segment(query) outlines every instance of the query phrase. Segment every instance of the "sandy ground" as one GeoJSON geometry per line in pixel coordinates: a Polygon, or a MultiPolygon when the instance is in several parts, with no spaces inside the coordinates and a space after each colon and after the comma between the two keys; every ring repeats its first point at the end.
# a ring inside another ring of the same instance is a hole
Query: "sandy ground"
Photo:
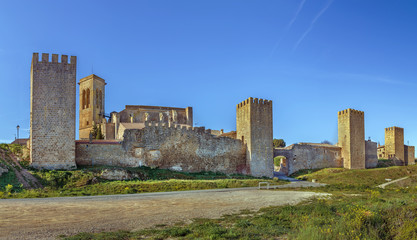
{"type": "Polygon", "coordinates": [[[0,199],[0,239],[53,239],[62,234],[70,235],[82,232],[95,232],[121,230],[136,230],[151,227],[157,224],[172,224],[179,221],[188,222],[194,218],[218,218],[225,214],[236,213],[244,209],[257,210],[263,207],[297,203],[308,198],[327,194],[295,191],[282,191],[260,190],[253,188],[240,189],[206,190],[177,192],[103,196],[50,198],[44,199],[0,199]]]}

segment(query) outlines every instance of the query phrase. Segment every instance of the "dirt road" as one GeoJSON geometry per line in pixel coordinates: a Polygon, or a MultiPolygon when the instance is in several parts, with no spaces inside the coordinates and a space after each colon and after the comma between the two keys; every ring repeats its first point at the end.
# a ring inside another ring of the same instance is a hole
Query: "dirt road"
{"type": "Polygon", "coordinates": [[[151,227],[157,224],[172,224],[179,221],[189,222],[194,218],[217,218],[225,214],[235,213],[244,209],[257,210],[263,207],[275,205],[294,204],[313,196],[326,195],[318,193],[294,191],[281,191],[259,190],[255,188],[240,189],[206,190],[177,192],[103,196],[85,197],[72,197],[37,199],[8,199],[0,200],[0,239],[53,239],[62,234],[75,234],[79,232],[93,232],[123,230],[135,230],[151,227]]]}

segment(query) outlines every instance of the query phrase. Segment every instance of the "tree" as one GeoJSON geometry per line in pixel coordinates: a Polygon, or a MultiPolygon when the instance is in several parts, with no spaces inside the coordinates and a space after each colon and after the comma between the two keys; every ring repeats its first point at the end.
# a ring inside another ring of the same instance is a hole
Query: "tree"
{"type": "Polygon", "coordinates": [[[320,143],[322,144],[326,144],[333,145],[330,141],[326,140],[325,140],[320,143]]]}
{"type": "Polygon", "coordinates": [[[98,125],[94,123],[93,125],[93,129],[91,130],[92,138],[95,139],[104,139],[104,136],[101,130],[101,125],[98,125]]]}
{"type": "Polygon", "coordinates": [[[286,145],[285,141],[282,139],[273,139],[273,147],[276,148],[285,147],[286,145]]]}

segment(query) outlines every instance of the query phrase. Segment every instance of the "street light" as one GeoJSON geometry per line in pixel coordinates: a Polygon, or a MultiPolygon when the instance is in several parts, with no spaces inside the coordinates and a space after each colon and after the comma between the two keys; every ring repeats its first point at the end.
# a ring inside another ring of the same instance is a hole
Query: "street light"
{"type": "Polygon", "coordinates": [[[17,139],[19,139],[19,130],[20,126],[18,124],[16,128],[17,128],[17,139]]]}

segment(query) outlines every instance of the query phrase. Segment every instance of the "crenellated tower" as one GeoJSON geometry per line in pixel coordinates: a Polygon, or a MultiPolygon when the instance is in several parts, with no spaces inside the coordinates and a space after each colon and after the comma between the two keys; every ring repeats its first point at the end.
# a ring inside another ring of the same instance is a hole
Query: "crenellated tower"
{"type": "Polygon", "coordinates": [[[341,153],[343,160],[344,164],[344,168],[353,169],[365,169],[365,137],[364,116],[364,112],[352,109],[348,109],[338,112],[338,144],[342,149],[341,153]]]}
{"type": "Polygon", "coordinates": [[[273,177],[273,136],[272,113],[272,101],[255,98],[248,98],[248,99],[238,104],[236,108],[236,138],[241,140],[247,146],[247,165],[249,168],[249,173],[254,176],[260,177],[264,176],[269,177],[273,177]]]}
{"type": "Polygon", "coordinates": [[[103,117],[105,106],[105,80],[93,74],[81,79],[80,78],[79,87],[79,138],[82,139],[89,139],[89,134],[93,127],[93,123],[101,124],[103,120],[104,116],[103,117]]]}
{"type": "Polygon", "coordinates": [[[393,127],[385,128],[385,148],[386,156],[390,159],[401,161],[403,166],[404,164],[405,157],[404,150],[404,129],[399,127],[393,127]]]}
{"type": "Polygon", "coordinates": [[[39,61],[39,53],[33,53],[31,68],[31,90],[30,123],[30,151],[31,165],[36,168],[55,169],[70,169],[76,167],[75,158],[75,127],[76,105],[76,57],[71,55],[69,63],[67,55],[62,55],[60,63],[58,54],[52,54],[51,62],[48,54],[43,53],[41,61],[39,61]]]}

